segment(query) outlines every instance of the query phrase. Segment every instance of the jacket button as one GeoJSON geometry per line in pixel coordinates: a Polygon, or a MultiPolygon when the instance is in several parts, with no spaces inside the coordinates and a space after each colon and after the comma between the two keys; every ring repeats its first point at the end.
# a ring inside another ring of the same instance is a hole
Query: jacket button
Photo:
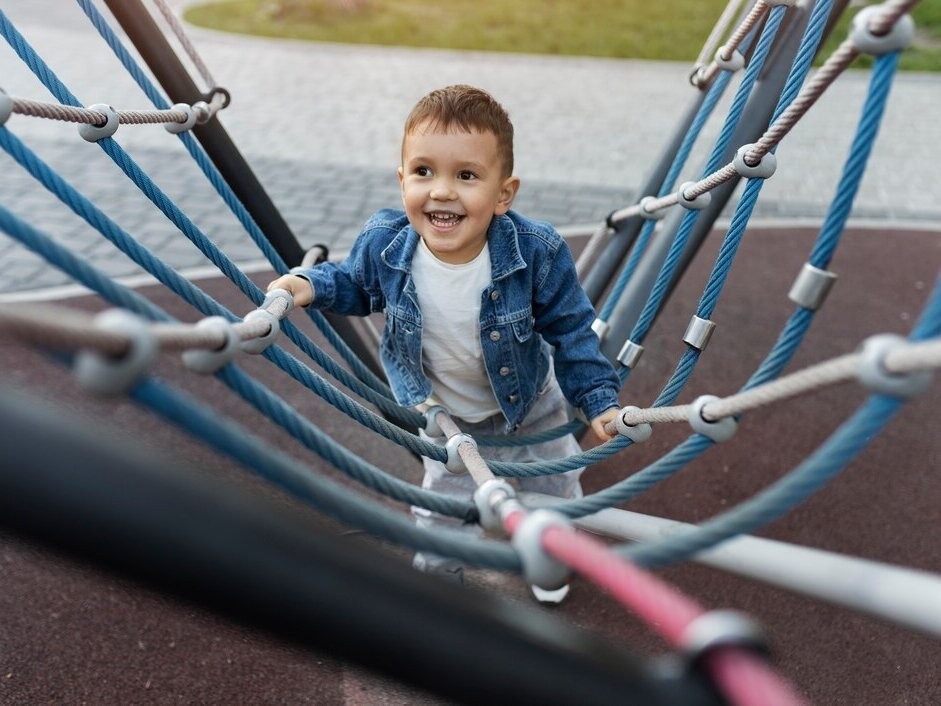
{"type": "Polygon", "coordinates": [[[500,340],[501,336],[500,332],[495,330],[489,334],[489,336],[490,340],[496,342],[500,340]]]}
{"type": "Polygon", "coordinates": [[[509,375],[510,371],[510,367],[504,366],[499,369],[499,373],[501,376],[505,376],[509,375]]]}
{"type": "Polygon", "coordinates": [[[501,295],[499,291],[497,290],[493,290],[490,295],[490,300],[495,301],[499,300],[501,295]]]}
{"type": "Polygon", "coordinates": [[[519,398],[518,394],[513,394],[509,395],[508,400],[511,403],[515,403],[519,398]]]}

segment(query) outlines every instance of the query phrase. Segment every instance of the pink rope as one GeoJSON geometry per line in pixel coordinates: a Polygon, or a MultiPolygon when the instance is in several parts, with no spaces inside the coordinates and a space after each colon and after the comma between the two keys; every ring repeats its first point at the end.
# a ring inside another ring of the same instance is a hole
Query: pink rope
{"type": "MultiPolygon", "coordinates": [[[[690,623],[705,612],[696,603],[653,575],[635,566],[590,537],[563,526],[550,526],[542,533],[542,546],[545,551],[600,587],[640,617],[674,647],[682,647],[684,635],[690,623]]],[[[792,688],[763,662],[743,650],[730,647],[715,650],[705,656],[705,663],[714,680],[731,704],[746,706],[794,706],[806,703],[792,688]]],[[[508,514],[504,521],[507,532],[513,533],[525,516],[522,511],[508,514]]]]}

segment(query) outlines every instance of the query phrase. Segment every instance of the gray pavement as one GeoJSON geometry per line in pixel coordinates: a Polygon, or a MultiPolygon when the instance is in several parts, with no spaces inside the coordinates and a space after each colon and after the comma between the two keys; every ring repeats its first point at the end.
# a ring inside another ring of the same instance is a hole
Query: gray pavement
{"type": "MultiPolygon", "coordinates": [[[[517,130],[516,167],[523,184],[516,208],[562,227],[599,223],[609,211],[636,201],[640,187],[693,96],[686,79],[688,64],[320,44],[234,36],[190,27],[190,36],[218,82],[232,92],[233,102],[220,118],[304,247],[322,241],[342,253],[364,219],[377,208],[400,203],[395,175],[402,122],[414,101],[433,87],[461,81],[485,87],[507,106],[517,130]]],[[[941,74],[900,73],[854,210],[854,219],[941,229],[941,201],[937,186],[941,151],[941,74]]],[[[839,79],[779,147],[779,170],[763,189],[755,218],[819,221],[831,200],[865,94],[868,72],[850,71],[839,79]]],[[[205,266],[203,256],[158,213],[97,147],[81,140],[74,125],[14,115],[6,127],[129,232],[180,271],[205,266]]],[[[150,106],[77,5],[56,0],[4,0],[1,9],[71,91],[87,104],[105,102],[123,110],[150,106]]],[[[237,261],[251,267],[261,256],[179,143],[159,126],[124,126],[115,138],[202,230],[237,261]]],[[[4,153],[0,202],[117,278],[136,275],[140,270],[46,192],[4,153]]],[[[35,297],[70,280],[0,233],[0,298],[35,297]]],[[[0,87],[17,97],[51,101],[49,94],[4,41],[0,47],[0,87]]],[[[697,177],[712,137],[718,132],[725,106],[720,105],[680,181],[697,177]]]]}

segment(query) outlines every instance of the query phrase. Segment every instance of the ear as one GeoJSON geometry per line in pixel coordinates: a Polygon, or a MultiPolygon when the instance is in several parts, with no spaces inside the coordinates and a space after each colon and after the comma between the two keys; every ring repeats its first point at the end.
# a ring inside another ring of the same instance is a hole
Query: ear
{"type": "Polygon", "coordinates": [[[403,202],[404,204],[404,195],[405,197],[404,188],[404,170],[402,166],[397,168],[397,176],[400,184],[400,188],[403,202]]]}
{"type": "Polygon", "coordinates": [[[520,179],[516,176],[511,176],[506,178],[501,186],[500,190],[493,214],[499,216],[505,214],[511,207],[520,185],[520,179]]]}

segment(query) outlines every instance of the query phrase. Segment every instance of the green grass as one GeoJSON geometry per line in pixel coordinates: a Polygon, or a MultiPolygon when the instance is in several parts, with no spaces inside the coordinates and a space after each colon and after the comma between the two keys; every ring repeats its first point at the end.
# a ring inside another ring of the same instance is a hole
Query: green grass
{"type": "MultiPolygon", "coordinates": [[[[357,9],[345,9],[341,0],[226,0],[189,8],[185,18],[194,24],[231,32],[316,41],[545,54],[686,61],[694,61],[727,0],[669,0],[663,3],[646,0],[457,0],[357,0],[357,9]]],[[[920,32],[916,44],[904,53],[900,65],[905,70],[941,71],[941,1],[923,0],[912,13],[920,32]]],[[[846,37],[849,20],[856,9],[848,10],[821,55],[825,56],[846,37]]]]}

